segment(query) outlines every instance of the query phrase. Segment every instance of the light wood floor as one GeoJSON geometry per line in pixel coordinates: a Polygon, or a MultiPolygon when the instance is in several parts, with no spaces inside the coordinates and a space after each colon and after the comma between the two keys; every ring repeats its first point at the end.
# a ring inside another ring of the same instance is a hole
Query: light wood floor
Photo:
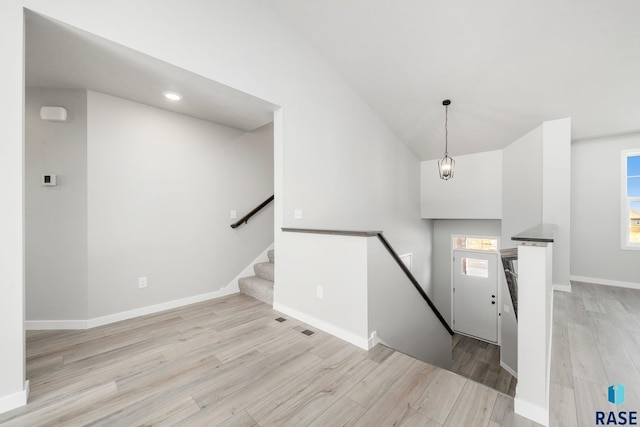
{"type": "Polygon", "coordinates": [[[508,372],[500,366],[500,350],[499,346],[495,345],[460,334],[456,334],[453,338],[452,343],[452,352],[453,362],[451,370],[456,373],[497,390],[510,396],[515,396],[515,391],[517,380],[508,372]]]}
{"type": "Polygon", "coordinates": [[[573,282],[572,293],[555,292],[550,401],[551,425],[567,427],[595,425],[595,411],[640,411],[640,291],[628,289],[573,282]],[[625,386],[626,402],[617,407],[607,401],[607,388],[617,382],[625,386]]]}
{"type": "Polygon", "coordinates": [[[283,322],[276,321],[280,314],[267,305],[240,294],[85,331],[29,332],[27,336],[27,376],[32,385],[28,406],[0,415],[0,423],[7,426],[84,425],[133,426],[139,425],[306,426],[530,426],[534,424],[513,414],[513,398],[475,382],[381,346],[367,352],[320,331],[307,335],[303,333],[310,327],[290,318],[283,322]]]}

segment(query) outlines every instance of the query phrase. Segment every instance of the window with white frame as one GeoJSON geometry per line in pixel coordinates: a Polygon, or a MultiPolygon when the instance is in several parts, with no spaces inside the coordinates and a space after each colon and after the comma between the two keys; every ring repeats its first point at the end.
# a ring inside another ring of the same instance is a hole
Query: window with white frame
{"type": "Polygon", "coordinates": [[[636,249],[640,250],[640,150],[626,151],[622,153],[622,228],[622,247],[625,249],[636,249]]]}
{"type": "Polygon", "coordinates": [[[497,252],[498,248],[498,239],[494,238],[490,238],[461,236],[453,236],[453,245],[454,249],[459,250],[468,250],[488,252],[497,252]]]}

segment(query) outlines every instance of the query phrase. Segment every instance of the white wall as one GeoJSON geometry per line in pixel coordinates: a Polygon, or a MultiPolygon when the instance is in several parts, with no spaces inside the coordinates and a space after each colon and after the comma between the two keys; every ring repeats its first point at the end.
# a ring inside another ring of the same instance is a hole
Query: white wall
{"type": "Polygon", "coordinates": [[[238,130],[94,92],[88,92],[88,213],[89,317],[92,318],[215,291],[225,286],[273,241],[273,205],[269,206],[245,225],[235,230],[231,229],[230,210],[235,209],[241,217],[273,193],[273,127],[267,126],[253,133],[246,133],[238,130]],[[138,277],[148,277],[148,288],[138,289],[138,277]]]}
{"type": "MultiPolygon", "coordinates": [[[[542,126],[539,126],[503,149],[502,228],[502,236],[501,243],[502,249],[517,247],[510,237],[542,222],[543,184],[542,174],[543,170],[542,126]]],[[[501,362],[513,371],[517,373],[518,330],[514,312],[504,274],[501,274],[501,330],[501,362]]]]}
{"type": "Polygon", "coordinates": [[[3,2],[0,6],[0,50],[4,64],[0,72],[3,79],[3,95],[0,99],[0,116],[2,120],[0,144],[0,198],[2,205],[0,212],[0,297],[0,335],[3,341],[0,357],[0,413],[26,403],[25,383],[24,318],[24,253],[23,220],[24,216],[23,201],[23,109],[24,105],[23,58],[23,26],[22,5],[17,2],[3,2]]]}
{"type": "Polygon", "coordinates": [[[368,349],[379,342],[417,358],[447,368],[451,367],[451,337],[428,305],[419,295],[409,280],[375,235],[370,237],[287,232],[279,240],[278,261],[281,265],[279,272],[292,280],[296,284],[282,293],[282,286],[276,284],[276,290],[280,293],[274,304],[274,309],[299,319],[316,328],[326,331],[364,349],[368,349]],[[377,333],[378,342],[371,338],[373,331],[377,333]],[[282,255],[290,262],[280,263],[282,255]],[[317,296],[320,287],[322,296],[317,296]]]}
{"type": "MultiPolygon", "coordinates": [[[[451,295],[452,271],[452,235],[485,236],[494,236],[500,238],[501,234],[501,224],[500,220],[434,220],[434,257],[434,303],[450,325],[453,325],[453,319],[451,295]]],[[[499,268],[499,275],[503,274],[499,268]]]]}
{"type": "Polygon", "coordinates": [[[31,320],[63,319],[67,320],[86,319],[88,299],[87,237],[87,91],[27,88],[25,112],[25,135],[26,269],[26,319],[31,320]],[[40,107],[45,105],[62,106],[68,110],[69,116],[67,122],[51,122],[40,119],[40,107]],[[41,178],[44,173],[57,173],[58,183],[54,188],[41,185],[41,178]]]}
{"type": "Polygon", "coordinates": [[[542,222],[543,196],[542,177],[543,169],[542,126],[539,126],[503,149],[502,225],[502,248],[512,248],[518,246],[510,240],[513,235],[517,234],[542,222]]]}
{"type": "MultiPolygon", "coordinates": [[[[349,230],[381,230],[399,253],[413,253],[414,274],[428,292],[431,288],[431,221],[420,219],[420,162],[409,150],[349,88],[344,92],[335,93],[334,104],[321,111],[315,111],[310,122],[301,122],[310,129],[304,137],[290,143],[285,131],[284,176],[284,203],[283,222],[288,227],[344,229],[349,230]],[[304,220],[293,219],[293,208],[303,208],[304,220]],[[319,141],[311,137],[317,132],[321,136],[319,141]]],[[[300,113],[284,107],[285,130],[297,126],[291,114],[300,113]]],[[[296,285],[280,273],[278,286],[296,285]]],[[[280,291],[276,289],[276,300],[280,291]]]]}
{"type": "Polygon", "coordinates": [[[232,208],[241,217],[273,193],[273,125],[268,125],[249,133],[94,92],[42,89],[28,90],[26,109],[26,165],[27,246],[26,259],[27,319],[36,327],[67,327],[67,320],[86,320],[214,292],[226,286],[259,254],[273,242],[273,205],[269,206],[237,230],[230,229],[232,208]],[[44,122],[39,117],[40,105],[59,105],[67,107],[71,118],[65,123],[44,122]],[[59,174],[59,186],[42,187],[39,176],[50,172],[59,174]],[[138,277],[148,277],[148,288],[138,289],[138,277]]]}
{"type": "MultiPolygon", "coordinates": [[[[403,144],[391,137],[380,140],[373,134],[363,138],[376,148],[364,148],[360,155],[351,157],[352,171],[344,179],[355,179],[360,181],[362,193],[352,194],[354,200],[349,200],[349,190],[332,179],[326,184],[332,187],[322,188],[323,178],[308,187],[330,192],[317,199],[324,203],[321,209],[331,206],[332,210],[317,217],[313,209],[310,220],[288,220],[286,211],[284,217],[285,226],[290,227],[360,230],[382,230],[396,251],[401,254],[411,253],[413,257],[413,273],[427,294],[433,295],[432,272],[432,222],[419,219],[419,163],[403,144]],[[365,158],[369,164],[358,165],[357,157],[365,158]]],[[[279,259],[276,265],[275,307],[297,316],[307,315],[311,318],[302,317],[306,322],[317,327],[333,330],[339,337],[342,329],[354,333],[348,328],[358,324],[351,319],[343,321],[336,314],[342,302],[334,300],[331,304],[316,300],[316,283],[319,279],[345,288],[348,305],[353,312],[366,308],[366,294],[358,293],[361,286],[357,281],[342,280],[350,278],[349,271],[332,261],[336,253],[342,253],[343,240],[336,239],[328,240],[323,250],[328,254],[303,255],[299,240],[290,233],[284,233],[275,241],[279,259]],[[326,264],[338,270],[319,273],[324,263],[318,256],[328,256],[326,264]]],[[[301,205],[306,219],[308,210],[301,205]]],[[[284,186],[288,185],[286,168],[284,186]]],[[[311,237],[305,236],[298,239],[305,241],[311,237]]],[[[303,171],[299,171],[296,177],[303,176],[303,171]]],[[[303,155],[302,163],[309,161],[303,155]]],[[[285,150],[285,160],[290,157],[285,150]]],[[[363,131],[371,131],[363,126],[363,131]]]]}
{"type": "MultiPolygon", "coordinates": [[[[505,148],[503,152],[503,171],[502,248],[510,248],[518,246],[511,240],[512,236],[542,223],[550,223],[558,225],[553,254],[553,282],[570,291],[568,271],[570,264],[570,217],[571,203],[570,184],[571,152],[570,148],[571,126],[571,119],[562,119],[553,121],[545,122],[505,148]]],[[[504,276],[502,275],[501,295],[502,301],[501,361],[513,370],[517,372],[517,324],[504,276]]]]}
{"type": "MultiPolygon", "coordinates": [[[[416,265],[423,265],[419,278],[429,278],[430,224],[420,220],[419,162],[396,136],[327,64],[308,43],[294,33],[268,6],[257,0],[234,2],[222,0],[192,3],[187,8],[183,3],[142,0],[134,4],[126,0],[79,2],[71,0],[18,0],[14,3],[1,3],[0,13],[13,31],[6,39],[13,59],[0,72],[7,87],[22,88],[21,49],[23,45],[18,34],[23,22],[17,8],[22,6],[150,55],[281,106],[276,125],[276,198],[276,222],[291,226],[383,229],[399,252],[413,252],[416,265]],[[293,220],[293,208],[304,208],[304,220],[293,220]]],[[[20,190],[21,167],[13,165],[14,178],[6,190],[16,195],[20,190]]],[[[275,271],[281,285],[295,285],[278,270],[288,260],[280,258],[275,271]]],[[[9,221],[12,228],[20,224],[21,209],[14,198],[16,217],[9,221]]],[[[19,103],[17,93],[3,104],[14,111],[19,103]]],[[[20,237],[16,235],[7,249],[19,252],[20,237]]],[[[9,323],[15,334],[20,334],[20,325],[9,323]]],[[[19,134],[20,124],[10,130],[16,138],[19,134]]],[[[20,296],[13,296],[11,304],[20,304],[20,296]]],[[[11,162],[18,161],[17,153],[12,153],[11,162]]],[[[278,240],[280,233],[276,233],[276,248],[280,251],[278,240]]],[[[18,268],[19,262],[13,259],[11,266],[18,268]]]]}
{"type": "Polygon", "coordinates": [[[281,220],[288,226],[348,228],[381,228],[401,252],[413,251],[420,279],[428,279],[429,224],[419,220],[419,161],[340,76],[334,72],[309,44],[288,28],[287,24],[266,5],[259,1],[231,2],[221,0],[201,3],[187,7],[178,3],[146,1],[138,2],[134,8],[125,0],[95,2],[79,5],[71,0],[22,0],[30,9],[78,27],[266,100],[283,107],[282,164],[282,194],[281,220]],[[293,220],[294,208],[304,208],[304,220],[293,220]],[[175,24],[167,27],[168,20],[175,24]]]}
{"type": "Polygon", "coordinates": [[[276,290],[278,294],[273,308],[287,314],[363,348],[368,349],[367,263],[367,237],[361,237],[287,232],[283,233],[277,248],[277,264],[281,264],[278,272],[276,290]],[[284,293],[280,281],[282,276],[287,277],[296,286],[287,286],[284,293]],[[318,287],[322,288],[323,298],[317,296],[318,287]],[[283,256],[288,262],[281,262],[283,256]]]}
{"type": "Polygon", "coordinates": [[[570,274],[571,202],[571,118],[544,122],[542,126],[543,144],[542,178],[543,182],[542,223],[556,224],[556,237],[553,249],[553,284],[560,289],[570,291],[571,287],[569,279],[570,274]]]}
{"type": "Polygon", "coordinates": [[[455,174],[453,179],[447,181],[441,180],[438,174],[437,160],[421,161],[421,214],[423,218],[446,219],[498,219],[502,217],[502,156],[502,150],[497,150],[455,157],[455,174]]]}
{"type": "Polygon", "coordinates": [[[620,158],[622,150],[640,148],[640,134],[612,137],[572,143],[571,222],[571,275],[577,279],[595,282],[640,287],[640,275],[638,267],[640,263],[640,250],[621,250],[621,214],[620,210],[621,186],[621,162],[620,158]]]}
{"type": "Polygon", "coordinates": [[[553,256],[553,244],[545,244],[541,246],[532,246],[521,244],[518,246],[519,268],[519,320],[518,331],[522,338],[518,343],[518,361],[520,368],[514,406],[515,413],[522,415],[544,426],[549,426],[549,390],[550,380],[551,336],[553,300],[552,262],[553,256]]]}
{"type": "Polygon", "coordinates": [[[368,309],[368,329],[370,337],[375,331],[378,341],[390,347],[421,360],[447,369],[451,368],[452,359],[451,344],[451,336],[424,299],[420,295],[400,267],[390,255],[377,237],[367,238],[367,287],[368,309]]]}

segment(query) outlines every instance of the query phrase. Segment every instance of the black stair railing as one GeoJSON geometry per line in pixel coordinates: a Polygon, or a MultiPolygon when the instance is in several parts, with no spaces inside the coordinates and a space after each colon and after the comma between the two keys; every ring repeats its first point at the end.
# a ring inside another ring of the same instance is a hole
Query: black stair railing
{"type": "Polygon", "coordinates": [[[236,228],[243,224],[247,224],[248,220],[269,204],[274,200],[274,194],[267,199],[251,211],[236,222],[232,224],[231,223],[231,228],[235,229],[236,228]]]}
{"type": "Polygon", "coordinates": [[[402,270],[417,291],[428,305],[450,335],[454,336],[454,332],[448,324],[435,305],[414,276],[385,237],[382,231],[357,231],[335,230],[313,229],[289,228],[282,228],[282,232],[296,232],[303,233],[324,234],[343,235],[369,237],[377,236],[379,240],[387,250],[398,265],[402,270]]]}
{"type": "Polygon", "coordinates": [[[517,261],[518,257],[518,253],[517,248],[501,249],[501,257],[506,280],[511,299],[515,317],[517,322],[518,316],[518,287],[517,274],[515,271],[514,261],[517,261]]]}
{"type": "Polygon", "coordinates": [[[377,236],[380,241],[403,271],[418,292],[427,303],[431,309],[449,333],[449,334],[453,336],[454,332],[431,300],[417,280],[385,237],[381,231],[377,236]]]}

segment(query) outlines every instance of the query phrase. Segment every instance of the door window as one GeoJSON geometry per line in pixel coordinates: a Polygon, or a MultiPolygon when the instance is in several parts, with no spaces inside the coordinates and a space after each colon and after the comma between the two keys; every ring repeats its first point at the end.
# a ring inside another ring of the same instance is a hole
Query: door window
{"type": "Polygon", "coordinates": [[[461,261],[461,273],[466,276],[471,276],[475,277],[488,278],[489,276],[489,264],[488,260],[484,259],[479,259],[473,258],[463,257],[461,261]]]}

